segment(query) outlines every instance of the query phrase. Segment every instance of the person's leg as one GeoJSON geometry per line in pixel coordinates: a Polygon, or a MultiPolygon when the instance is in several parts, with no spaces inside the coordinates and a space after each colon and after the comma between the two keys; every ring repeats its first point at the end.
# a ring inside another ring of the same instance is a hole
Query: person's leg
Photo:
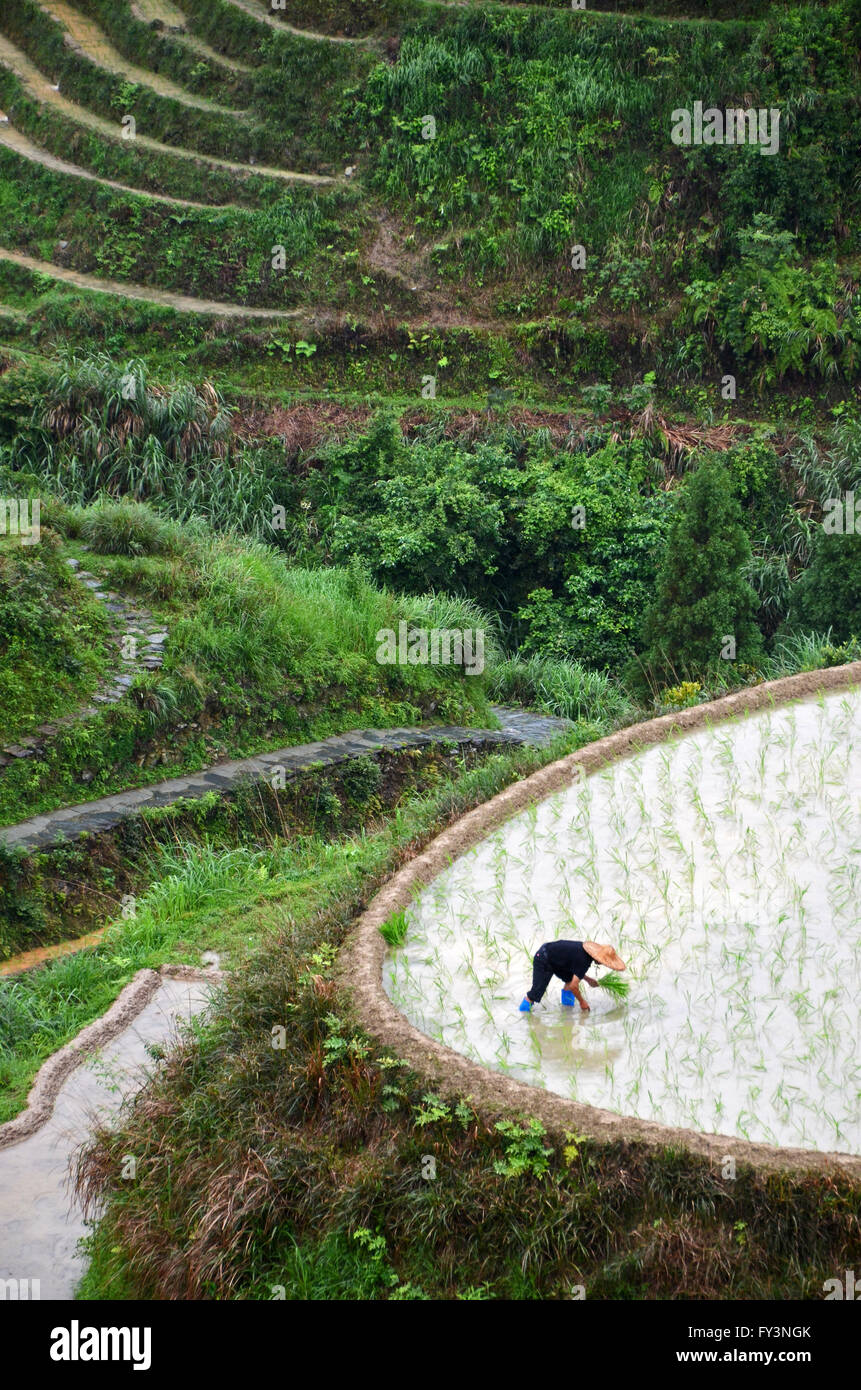
{"type": "Polygon", "coordinates": [[[533,962],[533,979],[531,987],[526,996],[530,1003],[536,1004],[541,1001],[553,976],[553,971],[547,967],[537,952],[533,962]]]}

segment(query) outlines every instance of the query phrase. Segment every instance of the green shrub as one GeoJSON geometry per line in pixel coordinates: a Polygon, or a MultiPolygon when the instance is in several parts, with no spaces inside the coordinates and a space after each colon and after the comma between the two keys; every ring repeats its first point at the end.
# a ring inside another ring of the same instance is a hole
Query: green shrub
{"type": "Polygon", "coordinates": [[[719,344],[730,348],[738,363],[755,369],[759,383],[770,383],[790,372],[802,373],[809,368],[824,377],[850,373],[858,360],[861,338],[857,317],[858,293],[846,297],[839,286],[837,264],[832,260],[803,265],[797,250],[795,237],[791,231],[778,229],[772,216],[757,212],[751,226],[739,232],[739,257],[728,264],[717,281],[696,281],[686,287],[694,323],[706,322],[719,344]]]}
{"type": "Polygon", "coordinates": [[[17,537],[0,537],[0,738],[9,741],[49,717],[67,712],[90,692],[107,663],[104,640],[108,625],[102,608],[73,577],[60,552],[59,537],[44,525],[38,545],[22,546],[17,537]]]}
{"type": "MultiPolygon", "coordinates": [[[[678,497],[657,582],[655,598],[646,615],[643,626],[645,648],[639,662],[649,681],[657,686],[672,678],[719,668],[728,637],[736,644],[733,659],[750,663],[761,653],[761,636],[755,623],[756,595],[742,573],[750,558],[750,547],[728,471],[719,456],[706,457],[687,480],[678,497]]],[[[628,674],[636,681],[636,667],[631,666],[628,674]]]]}
{"type": "MultiPolygon", "coordinates": [[[[539,431],[520,438],[511,431],[473,442],[428,436],[406,441],[394,419],[382,415],[364,435],[320,451],[320,464],[301,487],[319,538],[311,547],[297,528],[293,544],[308,561],[331,558],[342,564],[358,554],[376,580],[412,594],[427,589],[464,592],[499,615],[503,635],[525,651],[600,667],[616,667],[629,656],[654,577],[655,555],[666,529],[670,497],[653,483],[663,472],[651,443],[638,438],[622,442],[601,434],[577,452],[554,449],[539,431]]],[[[430,624],[470,627],[468,621],[430,624]]]]}
{"type": "Polygon", "coordinates": [[[792,588],[788,622],[791,627],[801,627],[814,632],[831,631],[835,643],[845,643],[854,638],[861,638],[861,534],[827,534],[820,532],[815,536],[810,564],[792,588]]]}
{"type": "Polygon", "coordinates": [[[82,536],[87,545],[97,553],[105,555],[146,556],[162,554],[168,548],[168,530],[164,523],[149,505],[130,501],[103,502],[84,513],[82,528],[82,536]]]}

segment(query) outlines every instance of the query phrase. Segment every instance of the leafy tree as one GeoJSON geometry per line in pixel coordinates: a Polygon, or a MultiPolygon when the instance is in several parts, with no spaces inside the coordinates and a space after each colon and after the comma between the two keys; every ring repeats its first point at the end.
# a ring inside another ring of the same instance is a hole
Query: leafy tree
{"type": "Polygon", "coordinates": [[[707,457],[687,479],[671,521],[667,544],[658,576],[655,597],[643,624],[644,643],[642,666],[655,683],[693,671],[702,672],[718,666],[728,638],[735,639],[735,659],[751,662],[761,653],[761,636],[754,620],[758,599],[742,573],[750,558],[750,544],[728,470],[718,456],[707,457]]]}
{"type": "Polygon", "coordinates": [[[485,602],[493,590],[491,578],[497,570],[505,529],[505,517],[497,494],[499,471],[509,462],[500,447],[481,443],[473,453],[452,443],[407,445],[395,420],[384,415],[362,436],[327,453],[326,467],[309,476],[307,490],[318,528],[325,535],[331,560],[346,564],[353,555],[363,560],[378,582],[411,593],[433,590],[466,591],[485,602]]]}
{"type": "Polygon", "coordinates": [[[655,578],[655,554],[659,554],[666,527],[668,494],[645,486],[651,465],[641,440],[622,445],[612,439],[589,455],[535,455],[527,461],[525,493],[519,515],[521,569],[528,584],[526,602],[516,611],[523,651],[585,662],[593,668],[619,668],[631,654],[655,578]]]}
{"type": "Polygon", "coordinates": [[[504,437],[466,445],[457,440],[404,440],[395,422],[380,418],[365,435],[325,452],[323,467],[309,474],[305,488],[314,531],[309,550],[301,552],[302,562],[360,557],[378,582],[413,594],[430,589],[467,594],[500,614],[510,637],[528,652],[578,659],[598,668],[621,665],[632,652],[641,617],[651,591],[666,524],[669,496],[651,483],[655,465],[647,440],[592,442],[588,452],[559,451],[537,430],[527,441],[504,437]]]}

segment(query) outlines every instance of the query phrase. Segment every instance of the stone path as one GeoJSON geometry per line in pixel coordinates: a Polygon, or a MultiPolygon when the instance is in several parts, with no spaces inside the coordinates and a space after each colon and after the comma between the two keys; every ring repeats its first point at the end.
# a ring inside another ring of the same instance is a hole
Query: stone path
{"type": "Polygon", "coordinates": [[[502,727],[498,730],[485,730],[453,725],[381,730],[356,730],[305,745],[287,747],[250,758],[222,763],[199,772],[39,815],[17,825],[0,828],[0,843],[30,851],[43,850],[79,835],[109,831],[127,817],[148,808],[166,807],[181,799],[198,799],[211,792],[224,793],[242,780],[271,780],[282,771],[286,782],[313,767],[338,765],[354,758],[386,750],[395,751],[449,741],[461,747],[494,744],[543,746],[572,726],[569,721],[522,710],[491,707],[502,727]]]}
{"type": "Polygon", "coordinates": [[[94,597],[103,602],[109,615],[122,667],[101,683],[89,704],[69,714],[45,723],[15,743],[0,746],[0,770],[18,760],[41,756],[49,742],[60,730],[98,713],[100,707],[118,702],[126,696],[136,675],[149,670],[156,670],[162,665],[164,649],[168,634],[163,624],[155,620],[147,610],[132,605],[116,593],[104,590],[100,581],[80,566],[80,561],[71,557],[67,562],[80,582],[92,591],[94,597]]]}

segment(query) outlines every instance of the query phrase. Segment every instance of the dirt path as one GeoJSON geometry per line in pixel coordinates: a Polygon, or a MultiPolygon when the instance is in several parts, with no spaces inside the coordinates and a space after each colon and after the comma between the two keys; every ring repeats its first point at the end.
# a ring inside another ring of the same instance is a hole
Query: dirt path
{"type": "Polygon", "coordinates": [[[206,98],[195,96],[169,79],[150,69],[140,68],[130,62],[116,49],[95,23],[63,0],[40,0],[40,9],[60,23],[65,32],[67,45],[87,58],[98,67],[187,106],[247,121],[250,113],[225,106],[206,98]]]}
{"type": "Polygon", "coordinates": [[[107,294],[169,307],[184,313],[212,314],[221,317],[238,317],[258,319],[290,319],[303,316],[304,310],[268,309],[194,298],[173,292],[159,290],[129,282],[120,282],[102,279],[39,260],[11,249],[0,247],[0,260],[17,264],[34,272],[92,292],[107,294]]]}
{"type": "Polygon", "coordinates": [[[75,954],[89,947],[97,945],[109,928],[105,926],[85,935],[50,946],[36,948],[18,955],[5,962],[0,963],[0,977],[9,977],[24,973],[46,962],[68,954],[75,954]]]}
{"type": "Polygon", "coordinates": [[[87,170],[55,157],[35,144],[25,135],[10,125],[0,123],[0,145],[33,162],[66,175],[79,178],[128,194],[171,206],[199,209],[216,212],[223,211],[240,212],[245,210],[234,204],[223,205],[202,203],[144,191],[112,180],[100,177],[87,170]]]}
{"type": "Polygon", "coordinates": [[[186,16],[167,0],[132,0],[130,8],[134,18],[150,25],[160,24],[169,37],[179,42],[207,61],[237,72],[249,74],[255,70],[252,66],[218,52],[188,31],[186,16]]]}
{"type": "MultiPolygon", "coordinates": [[[[69,100],[61,94],[57,86],[51,84],[31,61],[0,32],[0,63],[6,66],[21,80],[30,96],[41,104],[55,107],[76,123],[98,132],[103,137],[116,141],[122,139],[121,126],[99,116],[69,100]]],[[[291,183],[305,183],[315,185],[329,185],[337,181],[331,176],[295,172],[257,164],[253,166],[199,153],[179,146],[165,145],[138,132],[134,142],[139,146],[160,154],[194,161],[202,165],[229,170],[245,177],[254,174],[291,183]]]]}
{"type": "Polygon", "coordinates": [[[170,31],[183,31],[186,26],[186,16],[169,0],[132,0],[131,9],[143,22],[152,23],[158,22],[170,31]]]}
{"type": "Polygon", "coordinates": [[[314,31],[303,30],[277,18],[252,0],[226,0],[227,3],[242,11],[254,19],[276,30],[289,33],[295,36],[309,41],[362,46],[373,44],[372,39],[361,37],[336,36],[314,31]]]}

